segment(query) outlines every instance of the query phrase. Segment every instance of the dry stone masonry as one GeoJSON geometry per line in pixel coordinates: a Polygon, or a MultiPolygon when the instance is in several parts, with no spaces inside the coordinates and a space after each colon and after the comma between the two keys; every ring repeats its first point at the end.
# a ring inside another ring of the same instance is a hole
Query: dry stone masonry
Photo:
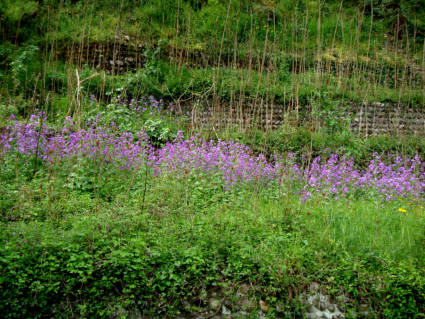
{"type": "Polygon", "coordinates": [[[108,73],[113,74],[118,74],[142,68],[144,63],[144,57],[143,53],[147,48],[141,43],[130,41],[130,36],[116,36],[114,40],[103,42],[79,43],[72,46],[67,46],[59,50],[58,53],[62,59],[73,63],[80,66],[87,65],[94,68],[104,70],[108,73]]]}
{"type": "MultiPolygon", "coordinates": [[[[367,136],[385,134],[406,134],[425,135],[425,108],[413,107],[409,105],[396,103],[364,102],[357,103],[351,102],[345,106],[344,118],[350,121],[353,133],[367,136]]],[[[207,107],[201,109],[194,107],[186,111],[193,121],[200,125],[211,124],[216,126],[225,125],[235,125],[245,128],[255,125],[259,126],[265,129],[276,129],[286,121],[292,124],[299,124],[308,117],[309,111],[302,106],[297,109],[291,105],[261,104],[256,105],[247,101],[242,108],[237,102],[236,105],[231,107],[224,104],[219,107],[213,107],[206,102],[207,107]]]]}
{"type": "Polygon", "coordinates": [[[352,124],[352,128],[355,132],[362,133],[366,135],[374,135],[388,133],[396,134],[411,133],[419,135],[423,135],[425,132],[425,108],[415,108],[409,105],[393,103],[384,103],[375,102],[371,103],[352,103],[350,108],[351,114],[355,115],[352,124]]]}
{"type": "MultiPolygon", "coordinates": [[[[199,124],[211,124],[215,126],[226,125],[235,125],[245,128],[255,125],[265,129],[275,129],[288,120],[292,124],[299,124],[310,117],[312,113],[308,106],[298,104],[293,101],[285,104],[279,104],[261,99],[255,101],[245,98],[227,103],[222,101],[213,103],[209,100],[205,100],[200,103],[191,103],[185,106],[185,112],[192,117],[193,122],[199,124]]],[[[345,117],[351,120],[352,131],[360,135],[399,134],[409,133],[419,135],[425,135],[425,107],[408,105],[400,103],[389,102],[385,103],[377,102],[350,102],[341,106],[345,111],[345,117]]],[[[142,43],[135,40],[126,35],[121,35],[108,42],[98,42],[82,43],[66,47],[58,51],[62,58],[81,66],[85,65],[104,70],[111,74],[117,74],[142,68],[145,61],[144,53],[146,48],[142,43]]]]}

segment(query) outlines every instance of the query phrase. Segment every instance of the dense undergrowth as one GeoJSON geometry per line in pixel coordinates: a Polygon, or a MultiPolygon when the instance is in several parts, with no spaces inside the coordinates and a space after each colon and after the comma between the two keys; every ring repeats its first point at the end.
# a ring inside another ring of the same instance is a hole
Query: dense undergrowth
{"type": "Polygon", "coordinates": [[[373,101],[402,103],[417,107],[424,106],[424,82],[421,70],[424,66],[423,40],[424,36],[423,8],[418,1],[303,1],[159,1],[155,0],[142,2],[113,0],[101,3],[77,1],[20,1],[5,1],[0,8],[2,43],[0,47],[0,79],[3,92],[13,92],[12,103],[21,104],[15,97],[19,96],[39,106],[49,104],[52,109],[63,101],[63,94],[73,95],[76,89],[103,99],[108,92],[118,89],[126,92],[129,98],[152,94],[171,100],[195,100],[201,97],[230,102],[240,99],[264,100],[282,105],[297,103],[302,107],[323,102],[317,99],[318,94],[328,94],[331,102],[339,105],[349,101],[373,101]],[[114,66],[119,57],[123,38],[127,46],[134,45],[139,66],[119,71],[114,66]],[[109,47],[111,52],[102,52],[89,59],[95,49],[89,44],[103,44],[109,47]],[[106,75],[96,62],[102,55],[107,55],[106,66],[114,76],[106,75]],[[79,77],[80,87],[75,76],[75,66],[81,68],[79,77]],[[132,72],[117,76],[124,71],[132,72]]]}
{"type": "Polygon", "coordinates": [[[291,318],[305,318],[308,307],[302,297],[313,282],[323,294],[343,300],[343,312],[348,319],[367,313],[372,318],[425,318],[425,224],[424,177],[425,140],[420,132],[366,136],[352,130],[346,111],[349,103],[384,102],[390,107],[424,108],[424,7],[420,1],[309,1],[239,0],[59,1],[5,0],[0,2],[0,312],[1,318],[120,318],[211,317],[219,313],[223,302],[235,314],[245,312],[246,317],[291,318]],[[250,127],[219,123],[220,113],[205,123],[193,121],[194,114],[210,108],[249,106],[259,109],[264,105],[280,107],[286,113],[277,129],[264,128],[253,119],[250,127]],[[247,310],[235,301],[242,286],[247,286],[252,302],[247,310]],[[221,299],[218,309],[212,309],[209,296],[218,292],[221,299]],[[139,61],[128,68],[116,68],[128,58],[139,61]],[[100,59],[106,54],[104,65],[88,58],[100,59]]]}
{"type": "MultiPolygon", "coordinates": [[[[355,311],[365,303],[370,306],[376,316],[404,318],[424,313],[423,255],[425,214],[423,195],[424,182],[423,167],[395,163],[403,159],[390,159],[391,167],[377,160],[364,176],[366,184],[357,184],[358,173],[350,170],[350,163],[331,157],[328,162],[296,165],[297,157],[290,155],[289,163],[269,162],[241,145],[223,142],[206,144],[194,138],[184,141],[167,142],[181,134],[170,129],[158,135],[146,119],[144,127],[130,126],[138,134],[124,133],[119,125],[130,125],[123,112],[114,116],[115,125],[109,126],[108,119],[97,116],[82,121],[58,126],[35,114],[28,123],[12,120],[2,135],[1,172],[1,269],[2,312],[11,318],[32,316],[85,317],[123,317],[188,315],[209,307],[201,292],[221,287],[230,297],[242,282],[254,286],[254,297],[270,304],[269,316],[301,317],[304,309],[298,296],[311,281],[320,282],[323,291],[331,295],[345,294],[348,298],[347,309],[355,311]],[[393,195],[387,198],[384,189],[393,195]]],[[[142,108],[136,107],[130,114],[141,121],[144,116],[157,116],[157,121],[165,121],[166,114],[158,115],[158,101],[151,100],[142,108]]]]}

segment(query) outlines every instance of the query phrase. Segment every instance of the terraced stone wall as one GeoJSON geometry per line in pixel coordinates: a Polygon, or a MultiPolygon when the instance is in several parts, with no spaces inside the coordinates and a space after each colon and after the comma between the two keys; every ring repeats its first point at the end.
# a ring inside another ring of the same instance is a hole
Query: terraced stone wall
{"type": "Polygon", "coordinates": [[[425,134],[425,108],[420,108],[402,104],[392,103],[384,103],[375,102],[371,103],[352,103],[350,106],[350,111],[354,116],[352,123],[352,129],[356,132],[367,135],[382,134],[386,133],[393,134],[411,133],[421,135],[425,134]]]}
{"type": "MultiPolygon", "coordinates": [[[[197,103],[189,103],[183,107],[184,111],[192,117],[193,123],[201,125],[209,124],[217,126],[230,125],[236,125],[245,128],[255,125],[265,129],[275,129],[287,121],[292,124],[297,125],[312,118],[312,113],[308,106],[300,105],[296,103],[278,104],[260,99],[255,102],[248,99],[230,102],[220,102],[208,100],[197,103]]],[[[393,103],[368,102],[358,103],[352,102],[342,106],[346,110],[344,116],[350,119],[353,132],[363,135],[390,134],[398,134],[411,133],[419,135],[425,135],[425,107],[393,103]]],[[[70,60],[79,65],[88,65],[92,67],[105,70],[112,74],[118,74],[143,67],[144,57],[143,53],[146,49],[143,44],[133,41],[127,36],[121,36],[108,43],[98,43],[94,42],[67,47],[61,51],[62,59],[70,60]]]]}
{"type": "MultiPolygon", "coordinates": [[[[193,122],[202,125],[209,124],[217,126],[224,125],[237,125],[244,128],[254,125],[267,129],[275,129],[287,121],[292,124],[296,125],[301,123],[306,120],[311,119],[311,110],[303,106],[269,104],[260,102],[255,103],[249,102],[236,102],[231,106],[224,103],[219,106],[213,106],[211,102],[204,103],[202,108],[195,106],[186,109],[186,113],[192,118],[193,122]]],[[[360,135],[397,134],[406,134],[425,135],[425,108],[395,103],[366,102],[360,103],[349,102],[345,107],[344,117],[350,121],[352,131],[360,135]]]]}

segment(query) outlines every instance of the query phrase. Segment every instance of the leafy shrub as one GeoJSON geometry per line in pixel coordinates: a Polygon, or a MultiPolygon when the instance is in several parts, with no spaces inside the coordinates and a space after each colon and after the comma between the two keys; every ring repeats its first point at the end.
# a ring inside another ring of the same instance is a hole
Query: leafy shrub
{"type": "Polygon", "coordinates": [[[19,90],[25,93],[32,93],[36,84],[37,80],[37,74],[41,69],[39,53],[39,48],[34,45],[28,45],[28,46],[21,48],[15,58],[10,64],[12,79],[13,79],[14,89],[19,90]]]}
{"type": "Polygon", "coordinates": [[[174,140],[176,137],[176,133],[171,130],[170,127],[166,126],[163,120],[159,119],[149,119],[144,123],[144,127],[152,145],[158,147],[162,146],[167,142],[174,140]]]}

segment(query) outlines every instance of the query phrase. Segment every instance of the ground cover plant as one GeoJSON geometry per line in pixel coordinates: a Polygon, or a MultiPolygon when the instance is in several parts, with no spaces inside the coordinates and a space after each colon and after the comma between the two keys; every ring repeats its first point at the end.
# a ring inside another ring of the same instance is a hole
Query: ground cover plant
{"type": "MultiPolygon", "coordinates": [[[[11,116],[1,135],[2,213],[2,311],[12,317],[26,316],[34,312],[41,316],[119,316],[135,316],[139,315],[168,316],[200,312],[209,304],[198,295],[217,286],[227,287],[229,295],[243,281],[255,287],[255,298],[271,305],[269,316],[302,316],[303,306],[298,297],[287,292],[299,293],[310,280],[323,282],[329,294],[345,293],[351,298],[346,307],[354,310],[366,301],[376,316],[407,316],[423,312],[422,303],[424,296],[422,277],[425,212],[424,208],[425,166],[420,158],[407,159],[375,156],[366,169],[356,168],[352,160],[332,155],[327,159],[315,158],[308,167],[298,163],[294,154],[270,160],[240,143],[229,141],[205,141],[199,136],[184,137],[181,131],[161,145],[156,144],[156,134],[150,137],[145,126],[136,132],[124,131],[96,115],[95,121],[75,123],[68,118],[59,127],[48,121],[43,112],[38,112],[25,122],[11,116]],[[393,277],[392,272],[404,271],[406,275],[393,277]],[[376,284],[369,287],[370,279],[376,284]]],[[[144,112],[154,112],[135,107],[132,116],[142,116],[144,112]]]]}
{"type": "Polygon", "coordinates": [[[425,318],[425,141],[423,127],[425,95],[424,7],[420,1],[366,0],[228,0],[115,0],[93,1],[69,0],[2,0],[0,6],[0,318],[313,318],[325,316],[336,318],[425,318]]]}

